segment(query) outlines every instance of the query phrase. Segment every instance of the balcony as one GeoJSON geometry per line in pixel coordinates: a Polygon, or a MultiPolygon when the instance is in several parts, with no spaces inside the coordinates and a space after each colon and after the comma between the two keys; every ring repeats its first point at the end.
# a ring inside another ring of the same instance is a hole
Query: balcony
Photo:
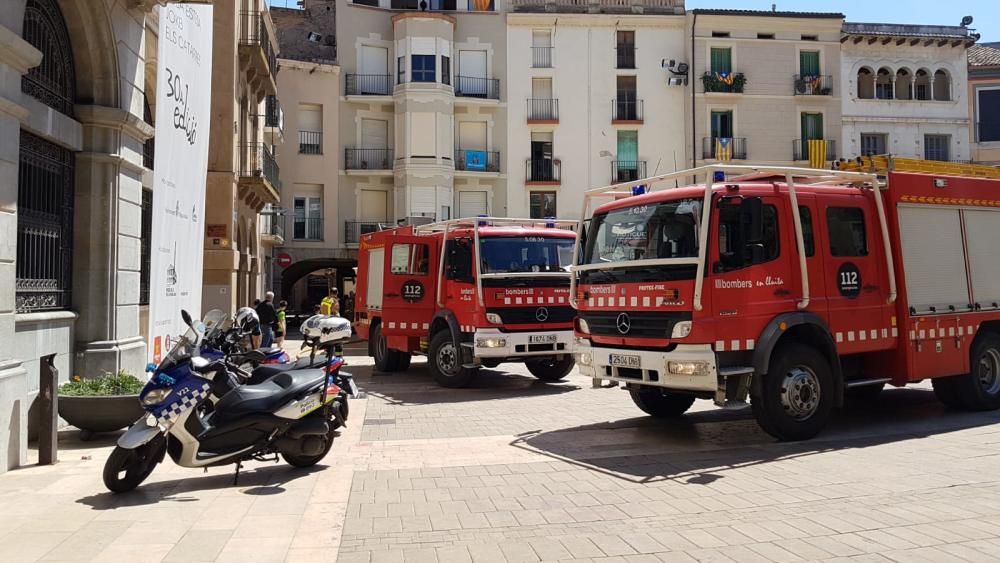
{"type": "Polygon", "coordinates": [[[745,138],[721,137],[705,137],[703,140],[703,153],[702,158],[706,160],[712,159],[721,161],[736,160],[746,160],[747,151],[746,147],[747,143],[745,138]]]}
{"type": "Polygon", "coordinates": [[[240,144],[238,179],[238,186],[240,197],[252,205],[259,204],[260,208],[269,203],[277,205],[280,201],[280,194],[281,185],[279,177],[279,169],[273,153],[273,149],[264,143],[254,142],[240,144]]]}
{"type": "Polygon", "coordinates": [[[532,68],[552,68],[553,47],[549,46],[531,46],[532,54],[532,68]]]}
{"type": "MultiPolygon", "coordinates": [[[[809,140],[795,139],[793,142],[793,160],[800,161],[810,160],[809,155],[809,140]]],[[[831,161],[837,159],[836,152],[836,140],[825,140],[826,144],[826,153],[824,161],[831,161]]]]}
{"type": "Polygon", "coordinates": [[[388,96],[392,95],[392,81],[390,75],[372,74],[346,74],[346,82],[345,95],[350,96],[388,96]]]}
{"type": "Polygon", "coordinates": [[[643,122],[643,111],[644,107],[643,100],[629,97],[630,98],[620,98],[613,100],[612,107],[612,122],[615,124],[637,124],[643,122]]]}
{"type": "Polygon", "coordinates": [[[300,217],[292,217],[292,240],[299,241],[323,241],[323,217],[300,217]]]}
{"type": "Polygon", "coordinates": [[[355,245],[359,244],[361,236],[374,232],[380,231],[388,226],[384,222],[374,221],[345,221],[344,244],[355,245]]]}
{"type": "Polygon", "coordinates": [[[793,76],[793,94],[797,96],[802,95],[818,95],[827,96],[832,95],[833,78],[829,75],[801,75],[797,74],[793,76]]]}
{"type": "Polygon", "coordinates": [[[616,69],[636,69],[635,48],[635,44],[620,44],[616,46],[616,69]]]}
{"type": "Polygon", "coordinates": [[[263,117],[264,129],[264,133],[269,139],[272,144],[279,144],[283,142],[283,111],[277,98],[273,95],[268,95],[265,100],[265,112],[263,117]]]}
{"type": "Polygon", "coordinates": [[[345,170],[392,170],[394,162],[393,155],[393,150],[390,148],[345,148],[345,170]]]}
{"type": "Polygon", "coordinates": [[[544,158],[526,160],[526,185],[560,185],[561,181],[561,163],[558,159],[544,158]]]}
{"type": "Polygon", "coordinates": [[[262,242],[275,246],[279,246],[284,244],[284,217],[280,214],[281,210],[276,209],[266,206],[259,216],[258,223],[262,242]]]}
{"type": "Polygon", "coordinates": [[[527,123],[550,124],[555,124],[559,122],[558,103],[558,99],[544,98],[533,98],[527,100],[527,123]]]}
{"type": "Polygon", "coordinates": [[[500,83],[499,79],[495,79],[463,76],[460,75],[455,77],[455,95],[459,97],[498,100],[500,99],[500,83]]]}
{"type": "Polygon", "coordinates": [[[322,131],[299,131],[299,154],[322,154],[322,140],[323,136],[322,131]]]}
{"type": "Polygon", "coordinates": [[[684,3],[680,0],[510,0],[508,7],[511,12],[530,13],[558,13],[635,14],[684,15],[684,3]]]}
{"type": "Polygon", "coordinates": [[[276,55],[273,47],[271,34],[266,22],[265,12],[255,11],[240,11],[239,16],[239,45],[238,50],[241,67],[246,70],[249,83],[252,89],[262,88],[266,94],[276,95],[276,75],[278,71],[276,55]]]}
{"type": "Polygon", "coordinates": [[[619,160],[611,162],[611,183],[629,182],[638,180],[646,177],[646,161],[642,160],[627,160],[625,161],[619,160]]]}
{"type": "Polygon", "coordinates": [[[735,93],[739,94],[743,93],[747,81],[743,73],[717,73],[707,72],[702,76],[702,80],[705,93],[735,93]]]}
{"type": "Polygon", "coordinates": [[[457,149],[455,153],[454,165],[456,171],[483,172],[487,172],[500,173],[500,153],[496,151],[457,149]]]}

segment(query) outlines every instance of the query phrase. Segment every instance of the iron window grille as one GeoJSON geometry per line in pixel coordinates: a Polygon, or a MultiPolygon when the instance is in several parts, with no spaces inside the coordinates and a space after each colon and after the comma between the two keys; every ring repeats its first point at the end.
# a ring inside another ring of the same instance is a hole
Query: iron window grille
{"type": "Polygon", "coordinates": [[[65,22],[55,0],[28,0],[25,6],[23,30],[23,39],[34,47],[41,51],[43,56],[40,64],[30,69],[22,78],[21,87],[23,92],[64,114],[72,116],[75,97],[75,78],[73,54],[65,22]]]}

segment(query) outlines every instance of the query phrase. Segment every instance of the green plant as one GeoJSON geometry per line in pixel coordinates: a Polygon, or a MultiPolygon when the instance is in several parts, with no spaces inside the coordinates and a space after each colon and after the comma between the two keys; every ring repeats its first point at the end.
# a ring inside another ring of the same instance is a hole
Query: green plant
{"type": "Polygon", "coordinates": [[[744,73],[734,73],[724,74],[707,72],[702,77],[703,84],[705,92],[723,92],[742,93],[747,82],[744,73]]]}
{"type": "Polygon", "coordinates": [[[106,372],[97,378],[82,379],[75,375],[74,380],[60,387],[59,394],[66,396],[100,396],[135,395],[139,393],[145,384],[133,375],[124,370],[120,370],[116,373],[106,372]]]}

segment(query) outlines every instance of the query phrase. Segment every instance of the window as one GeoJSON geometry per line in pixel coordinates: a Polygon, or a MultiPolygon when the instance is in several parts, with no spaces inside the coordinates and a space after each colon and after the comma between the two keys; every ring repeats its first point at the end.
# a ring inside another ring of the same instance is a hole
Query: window
{"type": "Polygon", "coordinates": [[[977,104],[976,109],[976,142],[993,142],[1000,141],[1000,88],[984,88],[976,91],[977,104]]]}
{"type": "Polygon", "coordinates": [[[888,68],[883,67],[877,71],[875,89],[875,97],[878,99],[893,99],[894,97],[892,78],[893,74],[888,68]]]}
{"type": "Polygon", "coordinates": [[[73,53],[67,28],[56,0],[28,0],[24,10],[23,39],[42,53],[41,63],[31,68],[22,76],[21,83],[22,92],[66,115],[72,116],[74,112],[76,78],[73,53]]]}
{"type": "Polygon", "coordinates": [[[710,51],[710,69],[713,74],[732,73],[732,52],[731,48],[721,48],[713,47],[710,51]]]}
{"type": "Polygon", "coordinates": [[[880,155],[887,154],[887,134],[863,134],[861,136],[861,152],[863,156],[880,155]]]}
{"type": "Polygon", "coordinates": [[[934,135],[928,134],[924,136],[924,157],[926,160],[949,161],[949,155],[950,135],[934,135]]]}
{"type": "Polygon", "coordinates": [[[472,245],[470,239],[447,240],[446,249],[447,256],[446,265],[446,279],[469,283],[474,281],[472,269],[473,264],[472,255],[472,245]]]}
{"type": "Polygon", "coordinates": [[[436,82],[435,71],[435,55],[411,55],[412,64],[411,77],[413,82],[436,82]]]}
{"type": "Polygon", "coordinates": [[[758,39],[764,39],[771,40],[775,39],[775,34],[773,33],[758,33],[757,36],[758,39]]]}
{"type": "Polygon", "coordinates": [[[530,209],[530,218],[535,219],[541,219],[557,216],[556,207],[557,196],[555,192],[531,192],[529,197],[530,209]]]}
{"type": "Polygon", "coordinates": [[[397,58],[397,84],[402,84],[406,82],[405,77],[405,57],[401,56],[397,58]]]}
{"type": "Polygon", "coordinates": [[[804,41],[818,41],[818,36],[816,35],[810,35],[805,34],[801,35],[801,40],[804,41]]]}
{"type": "Polygon", "coordinates": [[[298,110],[299,132],[299,153],[304,154],[322,154],[323,120],[323,115],[322,106],[317,104],[299,104],[298,110]]]}
{"type": "Polygon", "coordinates": [[[427,275],[429,266],[429,246],[425,244],[406,243],[408,244],[396,244],[392,247],[390,272],[393,274],[402,275],[427,275]]]}
{"type": "Polygon", "coordinates": [[[800,61],[800,75],[805,76],[818,76],[820,73],[820,55],[819,51],[800,51],[799,55],[800,61]]]}
{"type": "Polygon", "coordinates": [[[730,37],[730,32],[726,31],[713,31],[712,33],[712,37],[717,38],[726,38],[730,37]]]}
{"type": "Polygon", "coordinates": [[[811,217],[811,212],[809,208],[805,206],[799,206],[800,219],[803,235],[803,242],[805,249],[805,254],[808,258],[814,256],[815,252],[814,236],[813,225],[811,217]]]}
{"type": "Polygon", "coordinates": [[[713,138],[733,138],[733,111],[711,111],[711,133],[713,138]]]}
{"type": "Polygon", "coordinates": [[[152,190],[142,189],[141,212],[141,226],[140,247],[141,251],[140,260],[140,282],[139,305],[148,305],[150,300],[149,296],[150,286],[151,251],[152,219],[152,204],[153,194],[152,190]]]}
{"type": "Polygon", "coordinates": [[[322,240],[322,230],[321,197],[303,197],[299,196],[294,198],[293,207],[294,218],[293,235],[293,240],[322,240]]]}
{"type": "Polygon", "coordinates": [[[616,68],[621,69],[635,69],[635,31],[616,31],[616,68]]]}
{"type": "Polygon", "coordinates": [[[777,211],[774,205],[762,205],[762,214],[763,238],[759,241],[748,240],[747,224],[740,205],[726,204],[722,202],[719,207],[719,250],[721,271],[730,271],[775,260],[779,255],[779,242],[777,211]]]}
{"type": "Polygon", "coordinates": [[[450,85],[451,83],[450,57],[441,55],[441,81],[443,84],[450,85]]]}
{"type": "Polygon", "coordinates": [[[826,213],[831,255],[835,257],[859,257],[868,256],[868,249],[864,216],[862,208],[830,207],[826,213]]]}
{"type": "Polygon", "coordinates": [[[551,31],[545,30],[535,30],[532,34],[532,68],[552,68],[552,36],[551,31]]]}

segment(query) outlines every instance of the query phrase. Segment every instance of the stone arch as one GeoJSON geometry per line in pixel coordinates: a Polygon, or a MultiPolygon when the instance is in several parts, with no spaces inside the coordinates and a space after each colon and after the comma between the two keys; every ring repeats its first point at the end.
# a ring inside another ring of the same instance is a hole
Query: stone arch
{"type": "Polygon", "coordinates": [[[77,80],[73,49],[68,29],[61,9],[55,0],[28,0],[25,5],[23,32],[24,39],[42,52],[42,59],[39,65],[32,68],[22,77],[22,91],[66,115],[73,116],[77,95],[77,80]]]}
{"type": "Polygon", "coordinates": [[[951,101],[951,74],[947,69],[939,68],[935,72],[933,78],[933,99],[936,101],[951,101]]]}
{"type": "Polygon", "coordinates": [[[875,99],[874,76],[874,72],[869,66],[863,66],[858,69],[856,74],[857,88],[857,97],[860,99],[875,99]]]}
{"type": "Polygon", "coordinates": [[[875,88],[876,99],[886,99],[890,100],[894,98],[893,91],[893,79],[895,74],[891,68],[887,66],[881,66],[876,73],[875,88]]]}
{"type": "Polygon", "coordinates": [[[932,100],[931,81],[931,72],[926,68],[921,68],[916,71],[914,79],[914,99],[919,100],[932,100]]]}
{"type": "Polygon", "coordinates": [[[905,66],[896,69],[894,86],[895,90],[895,99],[900,100],[911,100],[913,97],[913,81],[914,75],[912,70],[905,66]]]}
{"type": "Polygon", "coordinates": [[[86,2],[71,0],[50,0],[57,2],[66,22],[76,63],[76,75],[77,103],[98,105],[117,108],[121,107],[119,83],[119,68],[116,43],[111,15],[111,8],[106,0],[93,0],[86,2]]]}

